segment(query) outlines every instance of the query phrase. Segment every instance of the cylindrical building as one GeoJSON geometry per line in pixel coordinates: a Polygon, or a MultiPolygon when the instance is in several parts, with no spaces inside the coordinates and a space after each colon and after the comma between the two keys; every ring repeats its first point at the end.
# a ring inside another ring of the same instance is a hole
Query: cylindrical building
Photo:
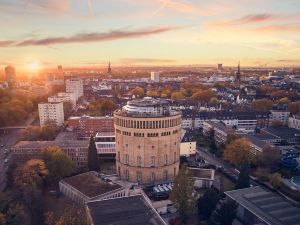
{"type": "Polygon", "coordinates": [[[140,100],[134,100],[130,101],[122,109],[114,111],[114,118],[116,138],[116,166],[118,174],[122,179],[143,184],[147,184],[165,181],[172,181],[177,174],[179,169],[181,125],[181,112],[171,109],[170,105],[168,101],[149,98],[145,98],[140,100]]]}

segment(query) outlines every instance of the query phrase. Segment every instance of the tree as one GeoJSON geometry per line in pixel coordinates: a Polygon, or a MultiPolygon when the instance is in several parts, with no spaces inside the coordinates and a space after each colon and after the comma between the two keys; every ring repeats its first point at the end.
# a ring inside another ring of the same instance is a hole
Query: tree
{"type": "Polygon", "coordinates": [[[292,114],[294,115],[299,113],[300,111],[300,101],[295,101],[297,102],[292,102],[288,104],[288,111],[292,114]]]}
{"type": "Polygon", "coordinates": [[[271,175],[270,181],[271,185],[275,188],[279,188],[282,182],[282,179],[281,174],[277,173],[275,173],[271,175]]]}
{"type": "Polygon", "coordinates": [[[173,188],[171,194],[170,198],[177,206],[179,210],[179,214],[184,221],[187,217],[188,212],[191,210],[194,205],[193,193],[194,187],[194,181],[190,178],[189,171],[189,170],[186,164],[184,164],[181,168],[179,172],[179,173],[175,179],[173,188]]]}
{"type": "Polygon", "coordinates": [[[225,149],[224,153],[223,154],[223,159],[228,161],[232,164],[239,168],[242,168],[242,166],[247,165],[248,165],[253,162],[254,162],[253,156],[251,152],[251,146],[249,140],[248,140],[245,138],[241,138],[231,142],[225,149]]]}
{"type": "Polygon", "coordinates": [[[273,105],[273,101],[268,99],[264,99],[266,98],[262,99],[256,100],[251,103],[251,106],[252,110],[257,111],[264,111],[264,112],[269,110],[271,109],[273,105]]]}
{"type": "Polygon", "coordinates": [[[239,189],[246,188],[250,187],[250,182],[249,169],[248,165],[244,165],[241,170],[239,175],[238,178],[236,185],[236,189],[239,189]]]}
{"type": "Polygon", "coordinates": [[[73,110],[73,106],[71,102],[69,101],[65,101],[67,102],[63,102],[64,117],[66,119],[70,116],[73,110]]]}
{"type": "Polygon", "coordinates": [[[273,120],[271,124],[272,127],[274,128],[278,128],[282,126],[282,125],[281,121],[277,120],[273,120]]]}
{"type": "Polygon", "coordinates": [[[54,140],[55,138],[55,133],[56,129],[52,126],[47,124],[43,126],[42,125],[41,132],[41,136],[40,134],[41,139],[46,140],[54,140]]]}
{"type": "Polygon", "coordinates": [[[272,146],[268,144],[264,146],[262,150],[262,157],[261,159],[263,166],[271,166],[278,162],[280,159],[280,151],[276,148],[272,147],[272,146]]]}
{"type": "Polygon", "coordinates": [[[161,95],[157,92],[159,91],[154,90],[150,90],[149,92],[148,90],[147,96],[152,97],[158,97],[161,95]]]}
{"type": "Polygon", "coordinates": [[[206,90],[200,90],[193,94],[191,98],[193,99],[191,100],[198,101],[209,102],[212,98],[216,97],[216,93],[210,89],[206,90]]]}
{"type": "Polygon", "coordinates": [[[88,150],[88,166],[89,170],[93,170],[95,171],[99,170],[99,165],[97,151],[94,138],[92,137],[91,136],[89,145],[88,150]]]}
{"type": "Polygon", "coordinates": [[[130,92],[133,96],[134,94],[136,98],[140,98],[144,97],[145,93],[144,94],[144,89],[140,87],[137,87],[130,91],[130,92]]]}
{"type": "Polygon", "coordinates": [[[177,92],[173,92],[171,95],[171,99],[179,101],[177,100],[183,100],[184,98],[184,96],[182,92],[180,91],[175,91],[177,92]]]}
{"type": "Polygon", "coordinates": [[[209,219],[217,204],[220,198],[220,196],[218,192],[214,189],[207,189],[204,193],[204,195],[198,199],[197,208],[198,206],[198,214],[204,218],[202,219],[209,219]]]}
{"type": "Polygon", "coordinates": [[[233,222],[236,216],[237,210],[237,203],[234,201],[227,199],[229,200],[224,200],[219,207],[217,207],[215,211],[213,213],[211,218],[211,222],[216,225],[231,225],[233,222]]]}
{"type": "Polygon", "coordinates": [[[27,188],[27,187],[35,189],[39,189],[42,186],[44,178],[48,175],[48,170],[43,160],[35,159],[31,159],[23,164],[21,168],[17,170],[15,178],[15,182],[19,187],[23,188],[27,188]]]}
{"type": "Polygon", "coordinates": [[[74,170],[74,163],[70,158],[70,157],[63,152],[59,147],[55,146],[51,147],[48,147],[43,150],[44,155],[44,159],[47,167],[49,171],[49,173],[48,177],[52,180],[58,181],[59,180],[72,174],[74,170]]]}
{"type": "Polygon", "coordinates": [[[277,104],[282,105],[287,105],[291,102],[290,101],[287,97],[283,97],[285,98],[282,98],[276,101],[277,104]]]}
{"type": "Polygon", "coordinates": [[[56,219],[54,216],[53,212],[47,212],[45,215],[45,225],[87,225],[86,217],[85,212],[84,210],[75,208],[75,207],[70,206],[70,207],[65,208],[61,215],[59,215],[56,219]]]}

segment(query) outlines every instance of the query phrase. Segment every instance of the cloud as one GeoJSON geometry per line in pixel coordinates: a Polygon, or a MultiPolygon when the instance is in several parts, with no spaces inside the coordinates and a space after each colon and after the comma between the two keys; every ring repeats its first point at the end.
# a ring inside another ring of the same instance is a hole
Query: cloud
{"type": "Polygon", "coordinates": [[[0,47],[8,47],[13,45],[17,42],[10,40],[6,40],[4,41],[0,41],[0,47]]]}
{"type": "Polygon", "coordinates": [[[176,63],[176,60],[170,59],[165,59],[147,58],[123,58],[125,59],[120,59],[120,62],[123,64],[139,65],[154,64],[171,64],[176,63]]]}
{"type": "Polygon", "coordinates": [[[39,39],[35,38],[19,41],[8,40],[4,41],[0,41],[0,47],[10,47],[15,46],[19,47],[30,46],[45,46],[61,44],[81,43],[109,41],[113,40],[133,38],[137,38],[149,36],[167,32],[174,30],[179,29],[178,27],[157,27],[155,28],[147,28],[135,30],[127,31],[121,30],[117,30],[105,33],[96,33],[98,32],[90,33],[82,33],[67,37],[55,37],[43,38],[39,39]]]}
{"type": "Polygon", "coordinates": [[[267,33],[271,32],[276,33],[293,32],[300,32],[300,23],[299,25],[289,24],[281,24],[279,25],[274,25],[264,26],[253,29],[254,31],[267,33]]]}
{"type": "Polygon", "coordinates": [[[233,26],[249,24],[261,23],[262,22],[269,21],[273,20],[277,18],[275,15],[267,14],[251,14],[247,15],[237,19],[220,21],[208,24],[211,26],[233,26]]]}

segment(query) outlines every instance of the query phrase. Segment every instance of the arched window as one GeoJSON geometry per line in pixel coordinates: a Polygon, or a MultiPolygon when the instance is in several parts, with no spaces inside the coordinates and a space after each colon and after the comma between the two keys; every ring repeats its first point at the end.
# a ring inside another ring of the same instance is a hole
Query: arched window
{"type": "Polygon", "coordinates": [[[167,180],[168,178],[168,171],[166,169],[163,173],[163,180],[167,180]]]}
{"type": "Polygon", "coordinates": [[[153,171],[151,174],[151,182],[154,183],[155,181],[155,173],[153,171]]]}
{"type": "Polygon", "coordinates": [[[151,163],[150,161],[151,167],[155,167],[155,156],[151,156],[151,163]]]}
{"type": "Polygon", "coordinates": [[[166,153],[164,156],[164,165],[167,165],[168,163],[168,157],[166,153]]]}
{"type": "Polygon", "coordinates": [[[140,183],[142,182],[142,173],[138,171],[137,174],[137,182],[140,183]]]}

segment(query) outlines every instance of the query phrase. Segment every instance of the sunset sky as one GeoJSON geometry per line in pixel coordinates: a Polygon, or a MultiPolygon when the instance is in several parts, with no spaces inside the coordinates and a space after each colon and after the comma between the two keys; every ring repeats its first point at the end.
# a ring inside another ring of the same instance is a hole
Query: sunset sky
{"type": "Polygon", "coordinates": [[[221,63],[230,66],[236,65],[240,60],[242,65],[253,66],[289,66],[300,65],[300,0],[294,0],[47,0],[0,0],[0,65],[12,64],[20,68],[37,64],[43,67],[50,67],[59,64],[66,66],[84,66],[106,65],[109,60],[115,65],[165,65],[214,64],[221,63]]]}

